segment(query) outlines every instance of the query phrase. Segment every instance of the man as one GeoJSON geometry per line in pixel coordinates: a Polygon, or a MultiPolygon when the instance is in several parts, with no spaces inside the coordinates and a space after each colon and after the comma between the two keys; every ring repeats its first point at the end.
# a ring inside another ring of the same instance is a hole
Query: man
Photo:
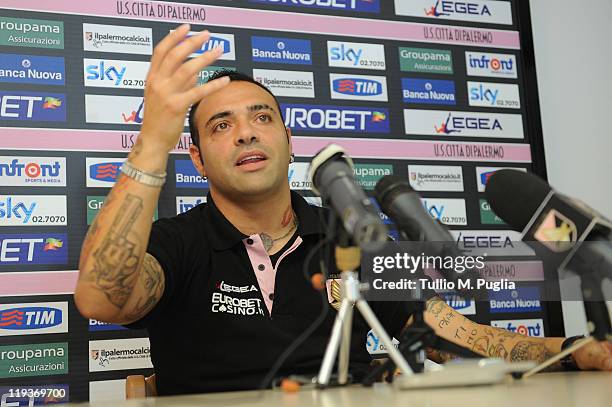
{"type": "MultiPolygon", "coordinates": [[[[285,128],[276,99],[267,89],[245,76],[225,73],[204,85],[195,88],[197,73],[222,55],[217,49],[183,62],[210,37],[207,32],[185,39],[190,27],[183,25],[163,39],[154,49],[145,89],[145,113],[140,136],[107,200],[88,233],[81,252],[79,277],[74,300],[84,317],[148,328],[159,395],[255,388],[286,347],[315,320],[322,307],[320,296],[301,273],[305,257],[322,240],[321,209],[311,206],[289,189],[287,176],[291,155],[291,131],[285,128]],[[186,113],[191,105],[190,126],[194,144],[190,148],[191,159],[198,172],[209,179],[208,203],[176,217],[157,221],[152,227],[151,220],[165,177],[168,154],[180,138],[186,113]]],[[[436,296],[427,301],[426,321],[443,337],[480,355],[540,361],[560,351],[564,338],[531,338],[471,322],[444,303],[436,296]]],[[[289,357],[279,374],[317,373],[335,312],[330,312],[318,330],[289,357]]],[[[380,302],[372,305],[388,332],[397,336],[412,312],[407,303],[380,302]]],[[[593,343],[572,355],[579,369],[612,369],[612,347],[593,343]]],[[[353,329],[351,369],[358,377],[366,372],[369,360],[364,344],[368,328],[358,316],[353,329]]],[[[313,273],[319,265],[311,262],[308,272],[313,273]]],[[[432,353],[432,357],[440,361],[444,356],[432,353]]]]}

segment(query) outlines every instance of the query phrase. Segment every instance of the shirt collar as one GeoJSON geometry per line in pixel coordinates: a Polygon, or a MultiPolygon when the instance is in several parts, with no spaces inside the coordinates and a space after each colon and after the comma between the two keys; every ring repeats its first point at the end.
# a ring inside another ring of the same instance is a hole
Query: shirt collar
{"type": "MultiPolygon", "coordinates": [[[[210,193],[208,193],[206,206],[209,223],[212,227],[208,232],[211,241],[213,246],[216,250],[226,250],[241,242],[249,236],[242,233],[224,216],[215,204],[210,193]]],[[[327,220],[323,217],[326,212],[321,208],[311,206],[302,196],[291,190],[291,201],[293,209],[299,221],[297,232],[300,237],[311,235],[321,235],[325,233],[324,222],[327,220]]]]}

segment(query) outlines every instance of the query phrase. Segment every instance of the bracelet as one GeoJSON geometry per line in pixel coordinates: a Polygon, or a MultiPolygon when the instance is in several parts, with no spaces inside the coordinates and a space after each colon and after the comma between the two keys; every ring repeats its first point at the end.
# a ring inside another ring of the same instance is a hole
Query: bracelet
{"type": "MultiPolygon", "coordinates": [[[[571,353],[563,358],[559,361],[564,370],[569,371],[575,371],[580,370],[576,364],[576,363],[571,353]]],[[[572,346],[575,342],[584,338],[583,334],[582,335],[574,336],[566,338],[563,342],[561,348],[562,351],[572,346]]]]}
{"type": "Polygon", "coordinates": [[[131,178],[137,182],[148,186],[159,187],[165,184],[166,178],[167,173],[152,173],[146,172],[135,167],[128,161],[126,160],[121,167],[121,172],[127,176],[131,178]]]}

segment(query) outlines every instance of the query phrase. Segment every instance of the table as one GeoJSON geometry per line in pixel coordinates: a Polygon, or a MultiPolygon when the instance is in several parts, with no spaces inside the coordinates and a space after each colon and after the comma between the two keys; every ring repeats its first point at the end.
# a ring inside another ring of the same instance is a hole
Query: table
{"type": "Polygon", "coordinates": [[[612,372],[558,372],[538,374],[523,381],[513,381],[510,377],[506,383],[490,386],[401,391],[383,383],[377,383],[372,389],[357,385],[324,390],[304,389],[297,393],[284,393],[278,390],[232,392],[133,400],[122,402],[107,402],[72,404],[72,406],[113,406],[120,407],[213,406],[286,407],[309,407],[313,406],[330,407],[443,407],[476,406],[499,407],[544,406],[564,407],[569,406],[608,407],[612,406],[612,372]]]}

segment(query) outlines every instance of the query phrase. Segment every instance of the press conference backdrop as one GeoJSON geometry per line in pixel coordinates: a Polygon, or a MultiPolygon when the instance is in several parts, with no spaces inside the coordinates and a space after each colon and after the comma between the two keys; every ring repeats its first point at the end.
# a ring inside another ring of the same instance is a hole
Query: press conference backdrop
{"type": "MultiPolygon", "coordinates": [[[[203,83],[219,68],[235,69],[251,74],[278,95],[286,122],[293,132],[293,147],[298,159],[289,169],[290,187],[318,205],[306,176],[309,159],[330,141],[343,145],[355,161],[355,177],[370,195],[377,180],[390,173],[404,177],[421,193],[429,214],[451,228],[456,239],[474,247],[506,247],[513,256],[490,263],[484,276],[491,279],[511,278],[519,282],[517,290],[490,292],[490,301],[476,303],[443,293],[454,308],[476,321],[535,336],[562,335],[559,305],[539,302],[543,268],[527,251],[511,246],[520,237],[491,212],[482,194],[489,175],[498,168],[515,168],[545,175],[537,90],[528,3],[524,1],[376,0],[277,0],[203,1],[196,4],[147,1],[68,1],[4,0],[0,13],[0,213],[0,391],[6,402],[37,404],[121,398],[125,375],[152,372],[146,333],[81,318],[71,296],[76,280],[80,247],[87,229],[119,174],[120,165],[135,142],[143,116],[143,90],[153,46],[179,23],[190,22],[194,30],[210,29],[212,38],[194,56],[215,46],[223,46],[223,57],[198,76],[203,83]]],[[[205,201],[208,185],[195,171],[187,154],[191,139],[185,132],[171,155],[166,182],[154,218],[173,216],[205,201]]],[[[385,352],[372,332],[362,342],[374,356],[385,352]]]]}

